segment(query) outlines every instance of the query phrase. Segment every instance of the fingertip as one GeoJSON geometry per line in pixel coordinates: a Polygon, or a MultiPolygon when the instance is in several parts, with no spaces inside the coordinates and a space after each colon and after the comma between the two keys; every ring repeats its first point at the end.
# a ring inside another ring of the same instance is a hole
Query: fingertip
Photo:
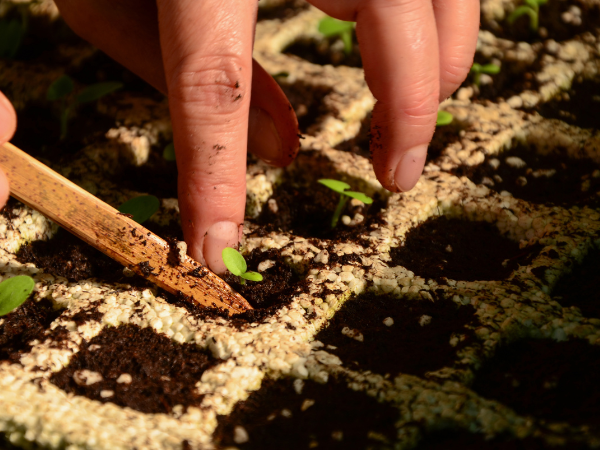
{"type": "Polygon", "coordinates": [[[16,117],[16,113],[10,101],[0,92],[0,145],[10,140],[13,136],[15,132],[16,128],[17,121],[16,117]]]}
{"type": "Polygon", "coordinates": [[[9,187],[9,181],[6,175],[3,170],[0,169],[0,208],[3,208],[6,204],[8,200],[10,194],[9,187]]]}
{"type": "Polygon", "coordinates": [[[394,180],[395,184],[400,191],[406,192],[412,189],[418,181],[423,171],[427,155],[427,145],[419,145],[407,151],[402,155],[394,173],[394,180]]]}
{"type": "Polygon", "coordinates": [[[222,258],[222,250],[227,247],[237,248],[239,243],[241,231],[241,226],[233,222],[226,221],[216,223],[209,227],[203,241],[203,250],[202,254],[206,264],[212,271],[218,274],[224,274],[227,269],[222,258]]]}

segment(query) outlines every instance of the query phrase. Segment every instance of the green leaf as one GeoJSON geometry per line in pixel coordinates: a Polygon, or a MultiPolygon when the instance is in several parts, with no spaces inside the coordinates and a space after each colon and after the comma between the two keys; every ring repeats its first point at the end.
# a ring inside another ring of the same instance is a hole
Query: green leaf
{"type": "Polygon", "coordinates": [[[450,124],[453,120],[453,115],[445,111],[438,111],[437,117],[436,126],[444,126],[450,124]]]}
{"type": "Polygon", "coordinates": [[[251,271],[240,274],[242,275],[238,275],[246,280],[258,282],[263,280],[263,276],[259,273],[251,271]]]}
{"type": "Polygon", "coordinates": [[[0,57],[10,59],[14,58],[20,46],[25,31],[21,22],[17,19],[12,19],[10,22],[6,20],[2,20],[0,24],[0,57]]]}
{"type": "Polygon", "coordinates": [[[494,74],[498,74],[500,72],[500,68],[498,65],[490,63],[485,65],[481,66],[481,72],[492,75],[494,74]]]}
{"type": "Polygon", "coordinates": [[[121,213],[133,215],[133,220],[141,224],[150,218],[160,207],[160,202],[157,197],[150,195],[143,195],[129,200],[121,205],[118,209],[121,213]]]}
{"type": "Polygon", "coordinates": [[[74,88],[74,83],[72,79],[67,75],[63,75],[53,82],[48,89],[46,96],[47,100],[52,101],[58,100],[64,98],[72,92],[74,88]]]}
{"type": "Polygon", "coordinates": [[[163,153],[163,158],[167,161],[174,161],[176,160],[176,156],[173,142],[171,142],[164,148],[163,153]]]}
{"type": "Polygon", "coordinates": [[[372,204],[373,202],[372,198],[368,197],[368,196],[361,192],[353,191],[344,191],[343,194],[353,198],[361,201],[366,204],[372,204]]]}
{"type": "Polygon", "coordinates": [[[0,316],[6,315],[25,302],[33,290],[35,285],[34,280],[28,276],[20,275],[4,280],[0,285],[0,316]]]}
{"type": "Polygon", "coordinates": [[[246,261],[240,253],[236,250],[229,247],[225,247],[222,252],[222,258],[224,263],[229,271],[233,274],[237,276],[242,276],[246,273],[247,267],[246,261]]]}
{"type": "Polygon", "coordinates": [[[331,17],[325,17],[320,21],[318,26],[318,30],[323,36],[328,37],[336,36],[340,35],[344,32],[351,31],[355,28],[355,22],[342,21],[331,17]]]}
{"type": "Polygon", "coordinates": [[[473,63],[472,68],[471,66],[470,73],[472,74],[476,74],[481,72],[482,71],[482,67],[481,64],[477,63],[473,63]]]}
{"type": "Polygon", "coordinates": [[[319,179],[318,182],[333,190],[338,193],[343,194],[345,190],[350,188],[350,185],[341,181],[333,179],[319,179]]]}
{"type": "Polygon", "coordinates": [[[123,83],[117,82],[104,82],[95,84],[89,86],[84,89],[77,95],[76,100],[78,104],[85,103],[95,101],[112,92],[123,87],[123,83]]]}
{"type": "Polygon", "coordinates": [[[525,14],[530,16],[531,23],[537,20],[537,15],[536,11],[531,8],[531,6],[523,5],[516,8],[509,16],[507,20],[509,24],[513,24],[516,19],[525,14]]]}

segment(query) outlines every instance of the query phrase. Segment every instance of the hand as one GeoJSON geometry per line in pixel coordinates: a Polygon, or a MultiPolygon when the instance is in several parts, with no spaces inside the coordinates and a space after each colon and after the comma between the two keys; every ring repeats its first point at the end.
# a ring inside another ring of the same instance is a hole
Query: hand
{"type": "MultiPolygon", "coordinates": [[[[16,129],[16,113],[10,101],[0,92],[0,145],[2,145],[10,140],[14,134],[16,129]]],[[[4,207],[9,197],[9,182],[4,172],[0,169],[0,208],[4,207]]]]}
{"type": "MultiPolygon", "coordinates": [[[[207,263],[214,272],[225,271],[221,258],[222,247],[237,245],[244,216],[246,147],[261,158],[279,166],[288,164],[298,151],[297,123],[287,101],[274,81],[251,57],[257,3],[246,0],[159,0],[99,1],[93,0],[56,0],[64,19],[80,35],[162,91],[168,93],[179,173],[179,198],[183,231],[191,256],[207,263]]],[[[407,191],[416,184],[425,163],[427,146],[434,132],[439,100],[448,97],[465,78],[473,61],[479,22],[479,0],[312,0],[313,4],[337,19],[356,21],[367,82],[377,100],[372,119],[372,144],[374,169],[383,186],[392,191],[407,191]]]]}

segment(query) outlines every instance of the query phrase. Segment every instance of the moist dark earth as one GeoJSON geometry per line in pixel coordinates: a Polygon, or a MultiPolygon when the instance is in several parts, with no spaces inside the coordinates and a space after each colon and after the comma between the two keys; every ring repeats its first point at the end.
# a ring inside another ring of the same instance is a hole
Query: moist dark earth
{"type": "Polygon", "coordinates": [[[462,167],[455,171],[456,175],[461,176],[465,175],[476,184],[484,184],[497,192],[508,191],[515,197],[534,203],[565,206],[577,205],[582,206],[586,205],[596,207],[600,206],[600,165],[588,158],[575,158],[566,156],[566,151],[558,147],[545,155],[538,152],[535,146],[529,146],[519,143],[512,148],[498,155],[488,156],[480,165],[472,167],[462,167]],[[520,167],[510,162],[509,157],[516,157],[525,163],[520,167]],[[496,169],[492,164],[496,160],[499,164],[496,169]]]}
{"type": "Polygon", "coordinates": [[[306,449],[311,448],[346,449],[389,448],[395,440],[397,434],[393,424],[399,417],[398,411],[388,405],[379,403],[373,398],[363,393],[351,391],[343,381],[331,377],[326,384],[319,384],[311,380],[300,381],[302,386],[300,393],[296,391],[293,379],[265,380],[260,390],[252,393],[246,401],[239,402],[229,416],[219,416],[219,424],[215,433],[215,440],[222,448],[232,445],[242,449],[306,449]],[[242,426],[248,434],[250,440],[240,445],[233,440],[235,426],[242,426]]]}
{"type": "Polygon", "coordinates": [[[471,332],[464,327],[468,324],[474,326],[478,323],[474,309],[470,306],[458,306],[450,300],[439,297],[434,292],[431,300],[419,297],[413,299],[399,298],[389,295],[364,294],[348,300],[329,322],[328,326],[317,334],[315,339],[325,344],[324,350],[339,357],[345,366],[355,370],[368,370],[382,375],[389,374],[395,376],[402,373],[422,376],[429,372],[453,365],[457,352],[473,341],[471,332]],[[362,334],[362,340],[358,340],[343,333],[344,328],[362,334]],[[392,325],[385,325],[384,320],[390,318],[394,321],[392,325]],[[456,342],[450,343],[453,335],[457,336],[456,342]]]}
{"type": "Polygon", "coordinates": [[[448,219],[445,215],[431,218],[407,232],[404,244],[391,250],[392,264],[404,266],[423,278],[441,279],[445,278],[464,281],[489,280],[504,280],[520,265],[526,265],[541,250],[541,246],[531,246],[520,250],[519,244],[501,235],[495,226],[486,222],[478,222],[456,219],[448,219]]]}

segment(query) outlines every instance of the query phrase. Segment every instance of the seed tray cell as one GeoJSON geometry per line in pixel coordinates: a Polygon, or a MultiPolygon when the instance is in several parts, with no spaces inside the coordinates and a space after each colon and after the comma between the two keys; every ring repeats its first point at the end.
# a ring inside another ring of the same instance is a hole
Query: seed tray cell
{"type": "MultiPolygon", "coordinates": [[[[454,115],[452,125],[437,130],[423,175],[412,191],[393,195],[378,183],[369,160],[369,124],[374,102],[360,68],[299,56],[288,50],[313,45],[327,55],[337,54],[340,43],[320,37],[316,27],[325,14],[301,0],[261,0],[254,56],[288,93],[299,118],[302,149],[295,162],[281,170],[249,157],[246,176],[248,192],[243,247],[250,269],[264,272],[266,283],[241,286],[233,275],[226,279],[253,302],[255,311],[230,317],[187,304],[65,237],[53,222],[14,200],[0,214],[0,278],[30,274],[36,283],[32,299],[0,320],[0,447],[73,449],[420,448],[600,448],[596,404],[572,399],[600,399],[597,359],[600,339],[596,276],[600,245],[600,140],[592,122],[583,121],[597,100],[599,34],[593,25],[599,16],[596,0],[555,0],[565,26],[554,28],[542,21],[545,31],[536,36],[510,37],[505,19],[520,3],[512,0],[483,0],[476,61],[500,64],[503,78],[491,75],[477,88],[470,77],[440,108],[454,115]],[[337,178],[376,199],[370,207],[351,201],[335,231],[326,226],[337,200],[316,183],[319,178],[337,178]],[[303,230],[293,218],[311,213],[294,207],[314,202],[324,224],[303,230]],[[587,15],[582,27],[574,23],[575,7],[587,15]]],[[[181,240],[174,162],[162,160],[163,149],[172,139],[167,100],[68,31],[51,2],[45,0],[24,6],[33,19],[25,50],[13,60],[0,60],[0,88],[14,103],[20,118],[15,143],[114,207],[139,194],[158,194],[162,206],[146,225],[160,235],[181,240]],[[111,77],[123,82],[125,87],[81,111],[72,121],[73,132],[64,143],[57,142],[57,107],[44,100],[47,87],[64,72],[70,75],[78,88],[111,77]]],[[[0,16],[13,14],[10,1],[0,7],[0,16]]]]}

